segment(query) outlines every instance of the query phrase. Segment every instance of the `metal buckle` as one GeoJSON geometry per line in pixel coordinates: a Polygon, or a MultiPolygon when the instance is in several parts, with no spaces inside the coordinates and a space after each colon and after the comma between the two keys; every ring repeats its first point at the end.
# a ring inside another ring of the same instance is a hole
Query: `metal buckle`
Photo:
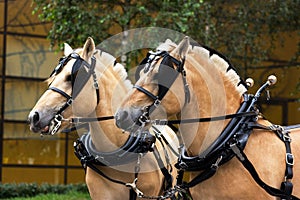
{"type": "Polygon", "coordinates": [[[55,115],[54,119],[52,120],[54,120],[53,124],[54,126],[51,132],[51,135],[54,135],[56,132],[57,134],[57,132],[60,127],[62,123],[63,118],[62,115],[58,114],[60,115],[55,115]]]}
{"type": "Polygon", "coordinates": [[[222,154],[216,161],[213,165],[212,163],[212,167],[218,168],[221,161],[222,161],[223,157],[222,154]]]}
{"type": "Polygon", "coordinates": [[[73,99],[71,98],[69,98],[66,103],[69,107],[73,102],[73,99]]]}
{"type": "Polygon", "coordinates": [[[181,161],[179,161],[181,162],[177,164],[180,166],[180,169],[187,169],[188,167],[188,166],[185,162],[181,161]]]}
{"type": "Polygon", "coordinates": [[[158,99],[156,99],[153,104],[156,108],[160,105],[161,101],[158,99]]]}
{"type": "Polygon", "coordinates": [[[238,148],[236,143],[232,143],[234,144],[230,144],[230,147],[237,157],[242,161],[246,160],[245,159],[241,152],[239,148],[238,148]]]}
{"type": "Polygon", "coordinates": [[[147,121],[148,123],[148,117],[147,116],[143,114],[143,115],[140,116],[138,120],[138,121],[141,125],[139,126],[144,127],[146,123],[147,121]]]}
{"type": "Polygon", "coordinates": [[[283,134],[283,138],[284,142],[291,142],[291,137],[288,135],[283,133],[282,136],[283,134]]]}
{"type": "Polygon", "coordinates": [[[293,166],[294,164],[294,157],[292,153],[286,153],[286,162],[288,165],[293,166]]]}
{"type": "Polygon", "coordinates": [[[151,120],[151,123],[154,125],[167,125],[168,124],[168,120],[166,119],[154,119],[156,120],[151,120]]]}
{"type": "Polygon", "coordinates": [[[136,177],[132,183],[127,183],[125,184],[126,186],[131,188],[131,190],[132,188],[134,192],[135,190],[135,192],[139,198],[142,198],[143,196],[143,192],[142,192],[137,188],[136,183],[138,179],[136,177]]]}

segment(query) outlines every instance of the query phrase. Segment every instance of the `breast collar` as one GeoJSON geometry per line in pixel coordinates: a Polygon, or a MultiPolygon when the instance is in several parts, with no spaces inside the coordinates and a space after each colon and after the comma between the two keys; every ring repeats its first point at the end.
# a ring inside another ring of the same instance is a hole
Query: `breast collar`
{"type": "Polygon", "coordinates": [[[85,159],[98,165],[105,166],[114,166],[127,164],[137,160],[139,154],[144,154],[148,152],[152,147],[155,142],[156,138],[148,131],[144,131],[140,134],[137,134],[137,136],[133,136],[131,133],[125,144],[116,150],[109,152],[101,152],[96,149],[92,141],[90,133],[85,134],[80,137],[74,144],[75,152],[76,155],[80,160],[85,159]]]}
{"type": "MultiPolygon", "coordinates": [[[[231,150],[229,146],[228,146],[231,140],[237,141],[241,149],[244,149],[248,140],[248,138],[252,130],[253,129],[246,124],[255,122],[257,116],[246,116],[244,117],[237,117],[232,119],[224,129],[218,138],[203,152],[199,155],[195,156],[188,156],[186,148],[182,148],[181,155],[176,167],[180,169],[184,169],[190,171],[198,171],[203,170],[209,167],[219,159],[219,166],[229,161],[234,155],[231,150]]],[[[240,113],[252,111],[257,109],[252,105],[253,95],[244,94],[244,100],[237,112],[240,113]]]]}

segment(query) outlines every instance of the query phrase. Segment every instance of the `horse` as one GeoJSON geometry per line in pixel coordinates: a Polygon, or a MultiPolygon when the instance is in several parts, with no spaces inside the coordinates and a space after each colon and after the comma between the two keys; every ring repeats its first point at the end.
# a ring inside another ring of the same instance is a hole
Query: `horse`
{"type": "Polygon", "coordinates": [[[225,56],[215,50],[205,46],[194,44],[187,35],[178,45],[168,39],[156,48],[156,52],[149,52],[146,58],[141,63],[136,73],[137,82],[128,94],[115,114],[116,125],[121,128],[128,131],[152,124],[179,124],[179,131],[184,144],[176,167],[184,172],[189,171],[190,177],[188,182],[182,182],[176,186],[191,192],[192,199],[274,199],[278,197],[282,199],[299,199],[300,193],[300,166],[297,162],[300,158],[300,125],[285,127],[271,123],[258,111],[257,100],[263,91],[276,82],[276,76],[270,76],[254,95],[247,93],[249,87],[253,84],[253,80],[243,81],[236,70],[225,56]]]}
{"type": "Polygon", "coordinates": [[[72,130],[75,122],[77,129],[87,121],[89,130],[88,134],[84,134],[75,144],[75,152],[86,170],[85,180],[92,199],[131,199],[161,196],[165,187],[172,187],[172,177],[176,171],[171,172],[171,166],[177,158],[178,145],[175,134],[170,128],[163,126],[157,126],[143,131],[143,137],[133,136],[116,127],[112,119],[113,113],[125,95],[132,86],[125,69],[112,55],[96,48],[92,38],[88,38],[83,47],[73,50],[69,45],[65,44],[63,57],[46,82],[49,87],[40,98],[29,114],[28,121],[32,132],[49,135],[72,130]],[[163,139],[158,138],[159,133],[163,135],[163,139]],[[146,153],[151,151],[155,153],[146,153]]]}

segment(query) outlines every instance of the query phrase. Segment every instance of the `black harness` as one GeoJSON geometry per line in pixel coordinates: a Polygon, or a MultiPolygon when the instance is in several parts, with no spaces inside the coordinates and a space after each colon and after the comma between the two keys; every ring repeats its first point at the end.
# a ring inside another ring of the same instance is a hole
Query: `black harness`
{"type": "Polygon", "coordinates": [[[114,151],[110,152],[99,152],[95,147],[93,143],[89,133],[81,136],[77,141],[75,146],[75,153],[82,162],[86,163],[90,160],[92,160],[91,164],[95,164],[101,166],[114,166],[126,164],[130,163],[137,160],[139,154],[142,154],[143,157],[145,153],[151,150],[152,151],[153,146],[156,140],[155,136],[151,135],[148,131],[144,131],[136,136],[130,135],[126,142],[121,147],[114,151]]]}
{"type": "MultiPolygon", "coordinates": [[[[238,159],[249,172],[258,185],[259,185],[269,194],[283,199],[294,200],[300,199],[292,195],[293,185],[291,181],[293,174],[294,157],[291,151],[290,143],[291,141],[289,134],[288,128],[284,128],[276,125],[268,126],[263,126],[257,123],[257,119],[259,114],[256,108],[256,103],[261,94],[268,86],[272,85],[271,81],[267,81],[257,92],[255,95],[244,95],[244,100],[236,114],[228,115],[219,117],[179,120],[149,120],[149,116],[153,110],[157,107],[172,85],[180,72],[181,73],[185,84],[185,91],[188,90],[184,68],[184,60],[181,62],[171,56],[166,52],[162,52],[158,51],[157,53],[150,53],[142,63],[149,67],[154,60],[149,56],[156,57],[158,56],[163,58],[159,68],[166,64],[172,72],[171,75],[167,74],[159,74],[160,78],[158,82],[159,90],[157,96],[140,86],[136,85],[134,87],[154,100],[152,104],[144,109],[144,112],[135,124],[142,125],[149,121],[154,124],[167,125],[186,123],[191,123],[224,119],[232,118],[220,135],[204,152],[196,156],[188,156],[186,149],[183,145],[181,153],[177,164],[175,165],[178,170],[177,185],[173,191],[180,193],[187,193],[188,189],[213,176],[216,172],[219,166],[227,162],[234,157],[237,157],[238,159]],[[281,185],[281,189],[277,189],[270,186],[263,182],[258,175],[254,167],[243,152],[249,137],[253,130],[258,128],[272,131],[284,142],[286,149],[286,166],[285,179],[281,185]],[[183,183],[182,179],[184,171],[201,171],[201,173],[188,183],[183,183]],[[162,85],[160,79],[167,79],[162,85]],[[176,69],[172,68],[175,64],[176,69]]],[[[189,92],[185,92],[189,94],[185,99],[190,99],[189,92]]]]}

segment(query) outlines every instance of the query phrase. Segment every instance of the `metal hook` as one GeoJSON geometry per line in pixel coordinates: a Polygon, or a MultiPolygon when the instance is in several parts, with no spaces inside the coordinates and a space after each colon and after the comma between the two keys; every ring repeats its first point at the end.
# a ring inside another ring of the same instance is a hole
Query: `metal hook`
{"type": "Polygon", "coordinates": [[[131,187],[136,193],[139,198],[142,198],[143,196],[143,192],[142,192],[137,188],[136,183],[138,179],[139,178],[135,178],[133,182],[131,183],[126,183],[127,188],[128,187],[131,187]]]}

